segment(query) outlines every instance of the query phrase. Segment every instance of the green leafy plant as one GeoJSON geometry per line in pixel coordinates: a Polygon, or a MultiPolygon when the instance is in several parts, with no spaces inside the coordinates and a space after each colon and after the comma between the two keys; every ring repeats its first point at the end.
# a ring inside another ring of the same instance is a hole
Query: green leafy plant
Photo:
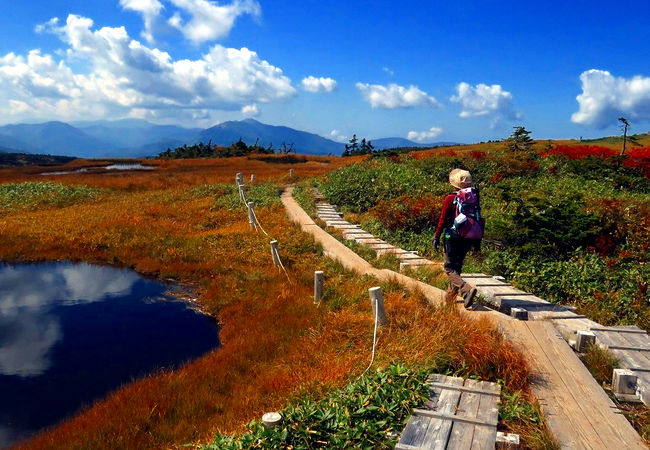
{"type": "Polygon", "coordinates": [[[334,392],[322,400],[316,401],[310,398],[305,398],[280,410],[283,420],[282,425],[275,428],[268,428],[258,421],[251,422],[248,426],[250,431],[240,436],[229,436],[217,435],[212,443],[203,448],[209,449],[280,448],[306,449],[319,448],[352,448],[385,449],[393,448],[397,440],[398,434],[405,425],[413,408],[422,404],[428,396],[429,389],[426,383],[427,372],[421,371],[414,371],[398,364],[393,364],[385,369],[379,369],[373,374],[364,376],[348,384],[344,389],[334,392]]]}

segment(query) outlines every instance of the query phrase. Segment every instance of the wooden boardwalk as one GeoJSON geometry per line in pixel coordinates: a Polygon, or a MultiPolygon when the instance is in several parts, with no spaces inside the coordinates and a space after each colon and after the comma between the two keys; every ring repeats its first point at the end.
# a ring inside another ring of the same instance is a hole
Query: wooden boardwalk
{"type": "Polygon", "coordinates": [[[331,205],[324,202],[319,202],[316,207],[319,218],[325,222],[327,226],[341,231],[344,238],[358,242],[367,246],[375,250],[378,256],[386,254],[393,254],[403,262],[408,263],[410,267],[414,268],[429,265],[435,265],[437,264],[419,256],[414,252],[408,251],[391,245],[360,228],[359,225],[352,224],[342,219],[340,213],[331,205]]]}
{"type": "Polygon", "coordinates": [[[634,326],[606,327],[574,312],[572,308],[554,304],[533,295],[514,288],[509,284],[500,279],[484,274],[464,274],[463,279],[477,287],[479,293],[486,301],[499,310],[509,315],[513,308],[520,308],[526,311],[528,320],[547,320],[551,322],[567,342],[574,341],[579,331],[590,331],[594,333],[596,344],[611,351],[620,362],[619,367],[631,371],[636,378],[637,399],[650,406],[650,334],[634,326]]]}
{"type": "Polygon", "coordinates": [[[403,431],[399,443],[395,446],[396,450],[436,449],[461,450],[479,449],[491,450],[495,448],[498,417],[498,403],[500,396],[500,386],[494,383],[433,374],[428,381],[431,388],[431,396],[423,409],[416,409],[403,431]]]}
{"type": "MultiPolygon", "coordinates": [[[[554,324],[581,320],[598,327],[598,324],[582,317],[573,317],[568,313],[576,314],[569,310],[553,311],[554,306],[545,301],[536,308],[531,304],[532,318],[537,311],[539,319],[550,313],[560,313],[553,322],[548,320],[528,321],[513,320],[510,316],[492,311],[472,311],[467,313],[475,315],[487,315],[495,321],[504,334],[518,346],[533,368],[535,377],[532,388],[540,402],[550,428],[564,449],[647,449],[638,434],[621,414],[603,390],[589,373],[577,356],[555,329],[554,324]],[[565,314],[573,318],[562,319],[565,314]]],[[[372,274],[380,280],[398,281],[411,289],[419,289],[431,303],[439,305],[444,302],[445,292],[390,270],[376,269],[319,227],[300,207],[291,196],[291,187],[281,197],[290,218],[301,226],[302,230],[313,235],[322,246],[326,255],[339,261],[346,268],[361,274],[372,274]]],[[[483,288],[502,287],[508,283],[483,275],[486,279],[483,288]],[[500,286],[486,286],[497,283],[500,286]]]]}

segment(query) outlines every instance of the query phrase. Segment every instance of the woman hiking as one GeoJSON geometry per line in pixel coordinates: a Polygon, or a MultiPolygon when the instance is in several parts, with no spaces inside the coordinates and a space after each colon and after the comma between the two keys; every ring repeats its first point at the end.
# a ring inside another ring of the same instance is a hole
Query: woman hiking
{"type": "Polygon", "coordinates": [[[478,190],[474,188],[470,172],[460,169],[453,169],[449,175],[449,183],[458,190],[445,197],[440,217],[433,241],[434,248],[438,250],[441,235],[444,236],[443,248],[444,252],[444,269],[449,278],[450,284],[449,290],[455,297],[459,292],[463,298],[465,308],[471,308],[477,292],[477,288],[465,282],[460,276],[464,260],[467,253],[471,248],[480,248],[480,243],[483,236],[484,222],[480,215],[479,195],[478,190]]]}

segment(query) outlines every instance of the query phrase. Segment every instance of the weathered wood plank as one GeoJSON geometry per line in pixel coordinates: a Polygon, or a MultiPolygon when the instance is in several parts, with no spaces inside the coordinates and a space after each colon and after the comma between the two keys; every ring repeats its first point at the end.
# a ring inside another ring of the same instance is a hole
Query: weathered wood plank
{"type": "MultiPolygon", "coordinates": [[[[455,415],[461,394],[460,391],[447,389],[443,389],[438,387],[432,387],[433,393],[438,397],[434,408],[430,411],[424,411],[419,413],[429,413],[438,415],[443,417],[434,419],[433,423],[425,432],[423,442],[431,448],[445,448],[440,446],[436,447],[437,443],[447,441],[453,422],[451,419],[445,419],[444,416],[451,416],[455,415]]],[[[456,386],[463,386],[463,379],[456,377],[446,377],[440,383],[456,386]]]]}
{"type": "Polygon", "coordinates": [[[424,437],[428,428],[434,420],[426,417],[413,415],[409,420],[401,435],[399,443],[406,446],[411,446],[419,449],[424,441],[424,437]]]}
{"type": "MultiPolygon", "coordinates": [[[[496,435],[497,431],[496,426],[492,428],[484,427],[476,427],[474,432],[471,449],[489,450],[494,449],[496,441],[496,435]]],[[[494,397],[491,398],[485,395],[481,395],[479,401],[479,405],[477,413],[477,418],[495,424],[498,420],[498,405],[494,397]]],[[[487,384],[493,389],[497,390],[500,394],[500,388],[496,383],[481,382],[474,382],[483,388],[487,384]]]]}

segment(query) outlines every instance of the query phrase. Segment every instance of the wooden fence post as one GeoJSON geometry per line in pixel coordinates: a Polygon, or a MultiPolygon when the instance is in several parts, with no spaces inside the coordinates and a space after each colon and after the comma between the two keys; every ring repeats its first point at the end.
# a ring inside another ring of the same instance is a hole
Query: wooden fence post
{"type": "Polygon", "coordinates": [[[281,424],[283,420],[282,415],[276,412],[271,412],[264,414],[262,417],[262,421],[264,425],[268,428],[273,428],[281,424]]]}
{"type": "Polygon", "coordinates": [[[319,303],[322,299],[323,295],[324,271],[314,271],[314,303],[319,303]]]}
{"type": "Polygon", "coordinates": [[[243,176],[241,172],[240,172],[236,174],[236,184],[239,185],[243,183],[243,176]]]}
{"type": "Polygon", "coordinates": [[[294,171],[295,170],[291,169],[289,171],[289,176],[291,179],[294,175],[294,171]]]}
{"type": "Polygon", "coordinates": [[[242,183],[241,182],[238,186],[239,190],[239,195],[241,200],[245,202],[246,201],[245,196],[245,185],[242,183]]]}
{"type": "Polygon", "coordinates": [[[251,174],[250,181],[253,182],[255,181],[255,175],[253,174],[251,174]]]}
{"type": "Polygon", "coordinates": [[[369,293],[372,306],[373,313],[377,318],[379,326],[384,326],[388,324],[388,321],[386,317],[384,306],[383,295],[380,287],[374,287],[369,289],[369,293]]]}
{"type": "Polygon", "coordinates": [[[280,263],[278,251],[278,244],[277,240],[272,240],[270,243],[272,256],[273,260],[274,266],[280,266],[280,263]]]}
{"type": "Polygon", "coordinates": [[[248,202],[248,206],[249,222],[251,230],[252,230],[256,231],[257,229],[255,218],[254,209],[254,202],[248,202]]]}

